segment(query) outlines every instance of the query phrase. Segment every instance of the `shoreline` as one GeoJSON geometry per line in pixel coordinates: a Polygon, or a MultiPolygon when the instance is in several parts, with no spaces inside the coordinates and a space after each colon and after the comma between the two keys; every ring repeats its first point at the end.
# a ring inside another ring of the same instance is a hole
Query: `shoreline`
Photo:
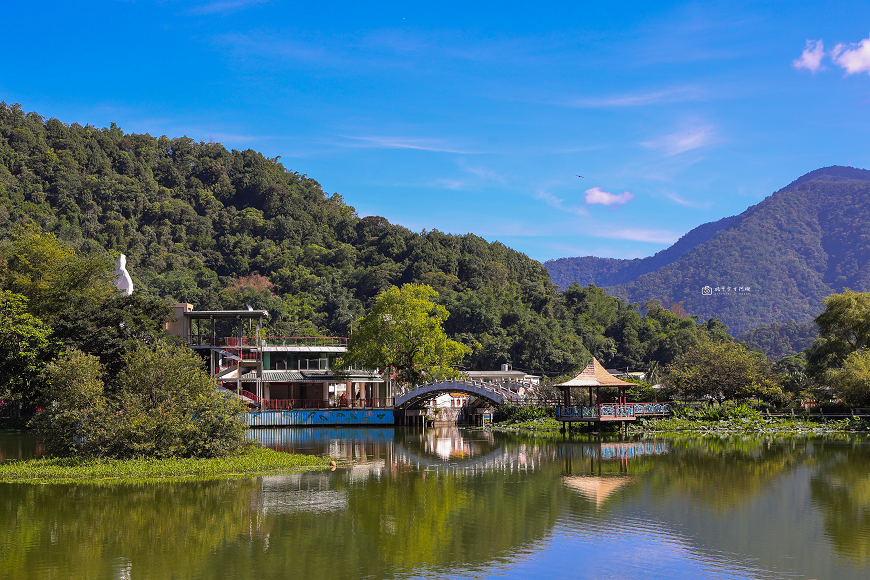
{"type": "Polygon", "coordinates": [[[0,462],[0,483],[22,483],[39,485],[54,484],[81,484],[104,485],[171,482],[245,478],[284,473],[330,469],[330,457],[291,454],[260,447],[247,450],[239,456],[219,458],[114,459],[106,459],[75,457],[26,459],[0,462]]]}
{"type": "MultiPolygon", "coordinates": [[[[743,434],[780,434],[807,435],[849,433],[870,433],[870,421],[855,418],[833,419],[823,421],[795,418],[761,417],[759,418],[726,418],[718,420],[711,420],[680,418],[647,419],[629,423],[628,435],[665,434],[697,434],[701,435],[718,434],[728,435],[743,434]]],[[[487,429],[499,432],[536,434],[540,435],[561,433],[562,423],[552,418],[540,418],[523,422],[494,424],[487,429]]],[[[591,433],[596,432],[586,428],[586,423],[579,423],[585,427],[572,430],[577,433],[591,433]]],[[[610,430],[601,430],[603,434],[610,430]]]]}

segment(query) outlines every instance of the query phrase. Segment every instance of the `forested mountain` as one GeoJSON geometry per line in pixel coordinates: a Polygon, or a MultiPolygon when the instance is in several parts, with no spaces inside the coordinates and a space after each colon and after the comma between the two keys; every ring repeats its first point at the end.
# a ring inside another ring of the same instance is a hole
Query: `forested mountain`
{"type": "Polygon", "coordinates": [[[735,335],[766,324],[808,321],[822,311],[822,298],[847,288],[857,291],[870,291],[870,171],[844,167],[831,167],[813,171],[740,214],[712,239],[691,249],[676,261],[627,283],[612,286],[607,290],[634,303],[656,298],[682,303],[686,310],[702,317],[720,317],[735,335]],[[702,293],[705,286],[712,288],[710,296],[702,293]]]}
{"type": "Polygon", "coordinates": [[[450,315],[445,327],[450,336],[474,348],[464,367],[486,369],[505,363],[533,373],[555,375],[576,371],[594,354],[604,365],[637,368],[667,363],[685,349],[711,336],[727,338],[724,327],[715,319],[702,324],[657,305],[640,314],[637,306],[605,294],[600,288],[575,285],[560,293],[541,264],[499,243],[490,243],[472,234],[457,236],[435,231],[414,232],[375,216],[362,218],[337,194],[327,195],[315,180],[284,168],[281,163],[254,151],[229,151],[219,144],[122,132],[116,125],[101,129],[62,122],[22,111],[20,106],[0,103],[0,290],[17,291],[22,263],[17,249],[35,243],[52,245],[24,226],[31,224],[72,246],[80,256],[124,253],[139,295],[193,303],[197,309],[242,308],[248,305],[270,311],[269,332],[280,335],[323,334],[346,335],[382,289],[408,282],[427,283],[437,290],[450,315]]]}
{"type": "Polygon", "coordinates": [[[810,347],[818,337],[818,329],[815,323],[811,321],[798,323],[793,320],[785,324],[773,323],[748,331],[737,336],[737,340],[765,353],[771,360],[779,360],[785,357],[798,355],[810,347]]]}
{"type": "Polygon", "coordinates": [[[544,265],[547,269],[553,282],[563,290],[575,282],[583,285],[592,283],[598,286],[610,286],[633,281],[642,275],[674,262],[690,250],[714,237],[719,231],[727,227],[734,220],[733,216],[698,226],[681,237],[674,245],[649,257],[628,260],[624,259],[602,258],[593,256],[564,258],[546,261],[544,265]]]}

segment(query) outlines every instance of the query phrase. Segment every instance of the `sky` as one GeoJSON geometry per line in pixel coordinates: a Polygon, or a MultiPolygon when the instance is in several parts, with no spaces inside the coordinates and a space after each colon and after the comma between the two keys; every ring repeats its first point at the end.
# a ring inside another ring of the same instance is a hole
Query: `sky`
{"type": "Polygon", "coordinates": [[[834,164],[870,169],[870,6],[852,2],[494,2],[364,3],[249,0],[115,0],[80,3],[35,1],[5,4],[0,100],[63,122],[107,127],[114,122],[124,131],[219,142],[230,149],[254,149],[319,182],[327,193],[337,192],[362,215],[381,215],[414,231],[433,230],[497,240],[538,260],[591,255],[626,259],[653,255],[698,225],[740,213],[809,171],[834,164]]]}

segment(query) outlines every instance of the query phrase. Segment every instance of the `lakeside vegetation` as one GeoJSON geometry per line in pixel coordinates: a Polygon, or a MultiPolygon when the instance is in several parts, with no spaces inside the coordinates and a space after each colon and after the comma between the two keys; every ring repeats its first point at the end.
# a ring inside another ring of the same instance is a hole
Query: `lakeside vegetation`
{"type": "Polygon", "coordinates": [[[206,459],[198,458],[187,458],[133,459],[119,460],[88,457],[59,457],[0,462],[0,483],[30,483],[41,484],[58,483],[123,484],[147,482],[244,478],[285,472],[327,469],[331,460],[327,457],[292,454],[259,447],[251,447],[242,453],[231,457],[206,459]]]}

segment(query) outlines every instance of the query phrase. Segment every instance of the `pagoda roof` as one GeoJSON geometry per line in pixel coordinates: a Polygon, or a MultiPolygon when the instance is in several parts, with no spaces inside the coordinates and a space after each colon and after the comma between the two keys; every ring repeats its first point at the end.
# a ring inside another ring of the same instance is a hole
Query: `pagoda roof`
{"type": "Polygon", "coordinates": [[[593,357],[587,366],[571,380],[553,386],[560,388],[575,387],[602,386],[630,386],[633,384],[617,378],[611,374],[593,357]]]}

